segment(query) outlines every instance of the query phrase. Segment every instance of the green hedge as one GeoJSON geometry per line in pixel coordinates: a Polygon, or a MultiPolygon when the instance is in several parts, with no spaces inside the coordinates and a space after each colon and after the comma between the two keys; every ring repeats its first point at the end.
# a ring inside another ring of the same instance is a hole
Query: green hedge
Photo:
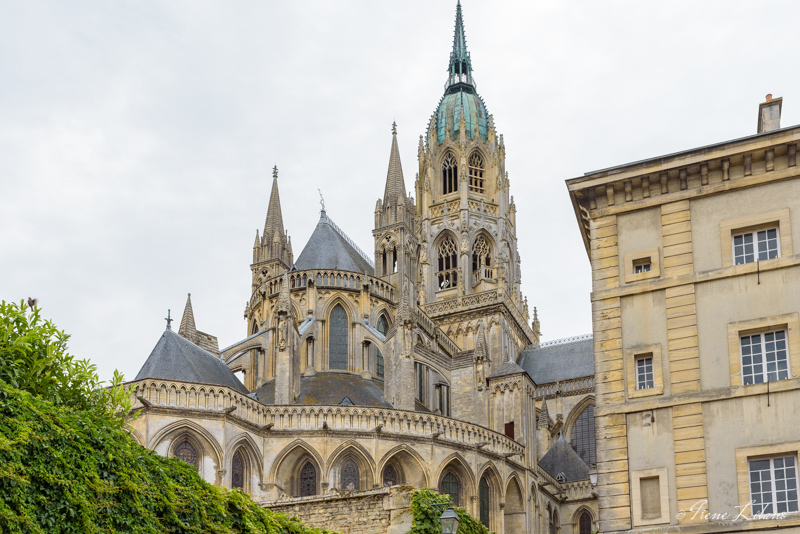
{"type": "MultiPolygon", "coordinates": [[[[412,497],[411,506],[413,517],[412,528],[408,534],[441,534],[441,525],[439,519],[446,507],[434,505],[451,502],[451,498],[447,495],[443,495],[428,489],[422,489],[415,492],[412,497]]],[[[467,513],[465,509],[458,507],[454,507],[460,519],[458,534],[492,534],[482,523],[467,513]]]]}

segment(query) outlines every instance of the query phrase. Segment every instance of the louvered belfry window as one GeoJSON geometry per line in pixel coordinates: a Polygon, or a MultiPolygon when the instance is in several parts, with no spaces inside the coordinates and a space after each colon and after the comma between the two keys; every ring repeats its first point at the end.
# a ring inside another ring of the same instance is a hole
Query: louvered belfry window
{"type": "Polygon", "coordinates": [[[590,467],[596,464],[596,446],[595,429],[594,406],[589,404],[579,416],[574,424],[571,439],[571,446],[586,464],[590,467]]]}
{"type": "Polygon", "coordinates": [[[196,468],[198,468],[198,461],[197,454],[193,446],[188,440],[184,440],[175,450],[175,455],[184,461],[192,465],[196,468]]]}
{"type": "Polygon", "coordinates": [[[469,189],[471,192],[484,193],[484,164],[483,159],[478,152],[473,152],[469,159],[469,189]]]}
{"type": "Polygon", "coordinates": [[[444,195],[458,191],[458,165],[455,157],[452,152],[448,152],[442,163],[442,191],[444,195]]]}
{"type": "Polygon", "coordinates": [[[316,495],[317,491],[317,474],[316,469],[311,462],[306,462],[301,470],[300,481],[300,496],[304,497],[316,495]]]}
{"type": "Polygon", "coordinates": [[[458,266],[457,255],[458,249],[455,241],[452,236],[447,236],[441,243],[438,248],[439,255],[438,258],[438,289],[441,290],[456,287],[458,275],[458,266]]]}
{"type": "Polygon", "coordinates": [[[360,482],[359,471],[357,466],[353,460],[346,460],[342,466],[341,471],[341,489],[347,491],[355,491],[359,490],[360,482]]]}
{"type": "Polygon", "coordinates": [[[232,459],[232,488],[244,488],[244,463],[242,455],[240,451],[236,451],[232,459]]]}
{"type": "Polygon", "coordinates": [[[329,328],[329,369],[347,370],[347,340],[348,334],[347,315],[342,306],[338,303],[332,311],[330,315],[329,328]]]}

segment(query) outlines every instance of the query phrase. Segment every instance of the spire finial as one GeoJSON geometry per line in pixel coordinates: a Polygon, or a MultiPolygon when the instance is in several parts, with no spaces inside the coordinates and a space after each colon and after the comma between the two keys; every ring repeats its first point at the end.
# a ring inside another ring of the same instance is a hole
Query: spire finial
{"type": "Polygon", "coordinates": [[[276,164],[273,168],[273,178],[276,179],[278,178],[278,169],[276,164]]]}
{"type": "Polygon", "coordinates": [[[464,84],[474,86],[471,74],[471,61],[469,53],[467,50],[461,4],[459,0],[457,4],[455,26],[452,51],[450,55],[449,74],[448,81],[446,87],[448,87],[459,84],[464,84]]]}
{"type": "Polygon", "coordinates": [[[397,126],[395,121],[393,121],[392,128],[392,134],[395,135],[397,134],[397,126]]]}
{"type": "Polygon", "coordinates": [[[168,315],[165,319],[167,323],[166,329],[169,330],[171,330],[171,323],[173,320],[171,317],[171,312],[168,308],[168,315]]]}
{"type": "Polygon", "coordinates": [[[321,213],[325,214],[324,213],[326,212],[324,200],[323,196],[320,189],[318,187],[319,197],[320,195],[321,213]]]}

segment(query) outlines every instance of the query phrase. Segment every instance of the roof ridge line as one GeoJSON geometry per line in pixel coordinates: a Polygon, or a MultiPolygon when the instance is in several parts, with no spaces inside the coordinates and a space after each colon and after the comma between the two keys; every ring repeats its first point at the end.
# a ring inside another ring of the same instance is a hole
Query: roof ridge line
{"type": "Polygon", "coordinates": [[[545,342],[539,344],[534,346],[534,348],[541,348],[572,343],[580,341],[585,341],[593,338],[593,333],[588,333],[590,334],[585,334],[563,338],[553,340],[545,342]]]}
{"type": "Polygon", "coordinates": [[[362,251],[350,237],[345,234],[327,214],[324,210],[321,213],[321,219],[325,219],[330,226],[351,246],[355,249],[358,254],[374,269],[374,260],[370,258],[366,253],[362,251]]]}

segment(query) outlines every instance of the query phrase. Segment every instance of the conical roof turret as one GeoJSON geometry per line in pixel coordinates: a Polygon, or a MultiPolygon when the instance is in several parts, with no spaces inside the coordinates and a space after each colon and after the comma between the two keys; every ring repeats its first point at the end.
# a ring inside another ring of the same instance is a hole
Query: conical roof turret
{"type": "Polygon", "coordinates": [[[406,191],[399,152],[397,137],[397,125],[393,122],[392,129],[392,142],[383,203],[384,206],[405,204],[406,191]]]}

